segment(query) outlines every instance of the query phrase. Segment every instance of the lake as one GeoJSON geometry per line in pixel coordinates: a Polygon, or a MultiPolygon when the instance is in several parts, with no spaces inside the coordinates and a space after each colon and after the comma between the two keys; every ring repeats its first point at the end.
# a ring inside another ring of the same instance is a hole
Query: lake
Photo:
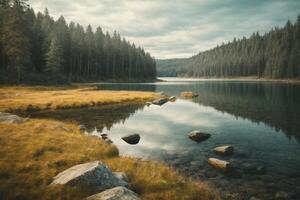
{"type": "Polygon", "coordinates": [[[300,84],[292,84],[262,81],[239,81],[194,79],[166,78],[164,82],[148,83],[110,83],[96,85],[99,90],[131,90],[163,92],[168,95],[177,97],[176,102],[169,102],[161,106],[153,105],[148,106],[142,105],[128,105],[106,106],[102,108],[90,108],[39,114],[56,118],[77,120],[81,124],[86,125],[89,129],[90,134],[97,135],[107,133],[109,137],[119,149],[120,155],[138,157],[144,159],[151,159],[165,162],[180,172],[192,178],[208,181],[219,189],[224,199],[248,199],[255,197],[262,199],[273,199],[285,196],[289,199],[300,199],[300,84]],[[236,168],[233,172],[227,173],[221,172],[211,167],[207,162],[208,157],[218,158],[232,162],[236,168]],[[187,134],[194,130],[198,130],[212,134],[211,138],[201,143],[197,143],[189,139],[187,134]],[[224,157],[215,154],[212,149],[217,146],[226,144],[234,146],[235,151],[233,155],[224,157]],[[141,134],[141,141],[136,145],[130,145],[123,141],[121,137],[135,133],[141,134]],[[179,94],[183,91],[192,91],[198,93],[199,97],[189,100],[180,98],[179,94]]]}

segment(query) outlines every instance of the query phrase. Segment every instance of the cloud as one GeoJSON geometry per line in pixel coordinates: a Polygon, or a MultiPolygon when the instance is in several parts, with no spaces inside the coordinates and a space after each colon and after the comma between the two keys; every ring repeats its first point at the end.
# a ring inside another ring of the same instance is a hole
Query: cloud
{"type": "Polygon", "coordinates": [[[183,1],[177,0],[87,0],[83,1],[79,0],[29,0],[29,3],[35,10],[42,11],[47,7],[52,15],[56,18],[62,15],[69,21],[74,21],[86,26],[90,24],[95,28],[100,25],[104,30],[111,32],[117,30],[120,34],[136,44],[142,46],[147,51],[157,58],[187,57],[211,48],[217,45],[231,40],[235,37],[240,38],[244,36],[248,36],[254,32],[258,31],[263,33],[269,30],[275,26],[283,26],[288,19],[294,20],[299,13],[300,7],[300,2],[297,0],[288,0],[284,1],[278,0],[224,0],[220,1],[214,0],[187,0],[183,1]]]}

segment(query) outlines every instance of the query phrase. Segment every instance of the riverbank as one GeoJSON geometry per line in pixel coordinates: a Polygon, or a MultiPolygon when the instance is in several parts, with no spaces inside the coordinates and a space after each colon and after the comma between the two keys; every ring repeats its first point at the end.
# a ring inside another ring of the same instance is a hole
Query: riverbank
{"type": "MultiPolygon", "coordinates": [[[[129,179],[130,188],[141,196],[142,199],[219,199],[218,193],[210,186],[205,183],[188,179],[179,174],[165,164],[125,157],[120,157],[117,148],[113,145],[107,144],[102,140],[96,137],[87,136],[81,133],[79,129],[79,125],[74,122],[63,122],[55,120],[45,119],[29,119],[23,123],[18,124],[12,123],[8,124],[0,123],[0,141],[1,145],[0,154],[1,158],[0,163],[0,195],[5,199],[81,199],[87,196],[86,191],[81,191],[77,189],[66,186],[48,187],[55,175],[64,170],[77,164],[84,163],[91,161],[100,160],[107,164],[114,171],[120,171],[124,172],[128,175],[129,179]]],[[[51,109],[55,110],[60,109],[67,109],[70,105],[75,107],[86,106],[94,106],[91,99],[98,105],[105,105],[128,102],[135,103],[143,103],[160,96],[156,93],[138,92],[128,92],[94,91],[93,88],[46,88],[36,87],[32,88],[10,87],[0,88],[0,107],[1,111],[16,110],[28,111],[28,108],[51,109]]]]}

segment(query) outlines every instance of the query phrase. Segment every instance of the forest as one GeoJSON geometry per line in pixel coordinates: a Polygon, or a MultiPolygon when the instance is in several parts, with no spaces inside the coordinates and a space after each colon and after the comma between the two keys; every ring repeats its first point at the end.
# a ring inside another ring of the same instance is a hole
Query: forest
{"type": "Polygon", "coordinates": [[[285,78],[300,79],[300,14],[295,23],[288,21],[284,27],[280,28],[276,27],[269,32],[261,35],[257,32],[252,34],[249,38],[235,39],[227,44],[223,44],[212,49],[198,54],[190,58],[184,59],[179,59],[157,60],[158,76],[171,76],[194,77],[237,77],[250,76],[272,78],[285,78]]]}
{"type": "Polygon", "coordinates": [[[141,48],[121,37],[115,30],[111,36],[108,32],[104,32],[99,26],[94,32],[90,24],[85,28],[81,25],[73,22],[67,23],[63,16],[55,20],[50,16],[49,12],[46,8],[44,13],[36,13],[26,2],[26,0],[0,0],[0,54],[1,58],[0,65],[0,84],[61,84],[71,82],[85,82],[107,80],[119,81],[142,80],[153,80],[156,76],[156,64],[154,58],[148,53],[141,48]]]}

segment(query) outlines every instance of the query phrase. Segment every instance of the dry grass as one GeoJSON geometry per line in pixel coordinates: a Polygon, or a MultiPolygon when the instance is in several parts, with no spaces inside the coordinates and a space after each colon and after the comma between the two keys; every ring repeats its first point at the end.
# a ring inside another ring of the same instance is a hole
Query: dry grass
{"type": "Polygon", "coordinates": [[[142,103],[153,100],[159,97],[159,95],[155,93],[147,92],[119,91],[98,91],[91,88],[68,89],[60,88],[50,88],[50,89],[42,87],[2,87],[0,90],[0,111],[12,112],[25,111],[32,111],[50,109],[57,109],[80,108],[86,107],[103,105],[121,103],[127,102],[138,103],[142,103]]]}
{"type": "Polygon", "coordinates": [[[81,199],[89,194],[84,191],[67,187],[49,187],[53,177],[58,173],[76,164],[97,160],[101,160],[108,164],[111,169],[115,171],[125,171],[128,175],[132,189],[141,195],[143,199],[197,199],[202,200],[215,199],[219,198],[217,194],[205,184],[192,181],[185,178],[178,174],[172,169],[160,163],[156,163],[149,161],[143,161],[131,158],[127,158],[119,157],[117,148],[113,145],[104,144],[100,139],[86,136],[80,133],[77,126],[71,123],[64,123],[52,120],[29,120],[22,124],[0,124],[0,142],[1,146],[0,151],[0,199],[81,199]]]}
{"type": "Polygon", "coordinates": [[[181,97],[188,98],[194,98],[200,96],[196,93],[190,92],[181,92],[180,95],[181,97]]]}

